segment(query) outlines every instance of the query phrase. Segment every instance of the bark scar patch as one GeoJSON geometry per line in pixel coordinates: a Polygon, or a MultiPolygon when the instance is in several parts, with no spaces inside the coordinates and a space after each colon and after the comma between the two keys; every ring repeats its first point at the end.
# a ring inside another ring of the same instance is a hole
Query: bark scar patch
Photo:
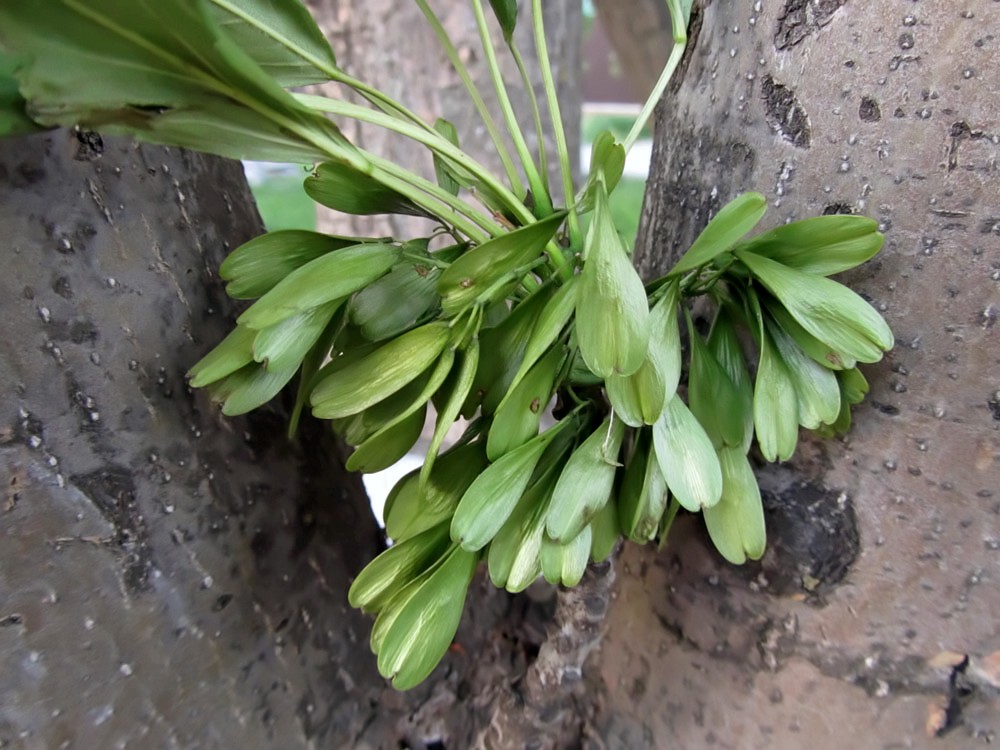
{"type": "Polygon", "coordinates": [[[795,46],[824,26],[828,24],[846,0],[786,0],[784,9],[778,19],[774,39],[775,48],[783,51],[795,46]]]}
{"type": "Polygon", "coordinates": [[[806,111],[796,97],[793,89],[777,82],[769,75],[765,75],[762,81],[762,90],[765,106],[765,117],[770,127],[784,139],[799,148],[808,149],[811,144],[811,129],[806,111]]]}

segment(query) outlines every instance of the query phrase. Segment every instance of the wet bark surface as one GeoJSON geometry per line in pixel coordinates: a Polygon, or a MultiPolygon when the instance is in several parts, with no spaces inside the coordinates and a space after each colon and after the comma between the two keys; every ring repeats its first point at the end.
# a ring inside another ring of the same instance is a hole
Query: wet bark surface
{"type": "Polygon", "coordinates": [[[636,260],[647,278],[662,273],[723,204],[742,190],[759,190],[772,204],[763,226],[825,213],[854,212],[875,216],[888,238],[882,255],[844,279],[883,312],[896,334],[897,346],[880,364],[865,369],[873,389],[845,440],[802,443],[793,463],[761,471],[770,545],[763,562],[737,570],[720,562],[697,518],[680,523],[664,553],[627,549],[600,663],[610,702],[603,730],[607,747],[838,748],[975,747],[1000,737],[1000,630],[1000,423],[996,406],[1000,357],[995,321],[1000,307],[1000,130],[994,83],[1000,75],[1000,46],[991,23],[995,2],[802,2],[707,4],[682,84],[662,108],[636,260]]]}

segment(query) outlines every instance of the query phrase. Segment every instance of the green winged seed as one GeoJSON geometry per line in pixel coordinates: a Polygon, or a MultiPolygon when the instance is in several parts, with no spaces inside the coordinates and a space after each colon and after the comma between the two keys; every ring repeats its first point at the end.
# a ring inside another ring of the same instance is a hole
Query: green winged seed
{"type": "Polygon", "coordinates": [[[385,274],[399,260],[400,248],[394,245],[371,243],[346,248],[328,253],[302,266],[291,273],[244,312],[238,319],[238,323],[259,330],[276,324],[287,318],[312,308],[347,297],[385,274]]]}
{"type": "Polygon", "coordinates": [[[619,143],[611,131],[605,129],[594,140],[592,144],[590,169],[588,175],[588,181],[581,199],[578,204],[581,211],[585,211],[592,207],[602,182],[608,194],[612,192],[620,181],[624,171],[626,156],[623,144],[619,143]]]}
{"type": "Polygon", "coordinates": [[[589,369],[598,376],[606,378],[612,375],[627,376],[638,370],[646,358],[650,332],[649,310],[645,288],[630,260],[615,226],[604,187],[600,185],[597,192],[594,216],[584,243],[585,259],[576,307],[576,331],[581,354],[589,369]]]}
{"type": "Polygon", "coordinates": [[[296,372],[295,368],[277,372],[267,372],[260,364],[252,363],[218,381],[207,386],[214,401],[223,401],[222,413],[227,416],[235,416],[247,413],[269,401],[289,382],[296,372]]]}
{"type": "Polygon", "coordinates": [[[379,472],[395,464],[409,452],[420,437],[426,417],[426,403],[401,420],[376,433],[360,444],[347,460],[345,465],[348,470],[368,474],[379,472]]]}
{"type": "Polygon", "coordinates": [[[463,254],[443,272],[439,280],[438,289],[442,299],[442,307],[446,315],[455,315],[479,300],[485,294],[496,290],[496,285],[516,271],[529,265],[541,256],[547,244],[555,235],[566,216],[566,212],[559,212],[544,219],[489,240],[463,254]]]}
{"type": "Polygon", "coordinates": [[[359,446],[379,431],[404,419],[426,400],[428,388],[432,374],[437,373],[440,377],[439,368],[448,366],[447,351],[437,363],[405,386],[391,395],[361,412],[346,418],[333,420],[334,430],[343,437],[349,445],[359,446]]]}
{"type": "Polygon", "coordinates": [[[500,588],[505,588],[511,593],[518,593],[532,583],[540,574],[540,552],[545,524],[545,513],[557,476],[554,465],[525,491],[511,515],[491,542],[487,558],[489,575],[494,585],[500,588]]]}
{"type": "Polygon", "coordinates": [[[464,494],[455,512],[451,527],[452,538],[467,550],[478,551],[491,541],[510,515],[529,483],[534,469],[549,443],[573,420],[566,418],[525,444],[505,455],[482,472],[464,494]]]}
{"type": "Polygon", "coordinates": [[[310,397],[314,415],[321,419],[332,419],[357,413],[385,399],[421,375],[439,356],[450,339],[450,330],[445,322],[434,322],[417,328],[383,345],[362,359],[331,373],[318,382],[310,397]]]}
{"type": "Polygon", "coordinates": [[[824,367],[805,354],[788,334],[770,319],[765,319],[768,331],[788,371],[794,386],[797,399],[799,424],[807,429],[814,430],[825,424],[834,422],[840,412],[840,390],[835,372],[824,367]]]}
{"type": "Polygon", "coordinates": [[[558,542],[565,543],[576,537],[609,500],[618,466],[617,461],[626,426],[619,419],[612,417],[607,419],[573,452],[562,471],[556,484],[550,504],[546,524],[546,530],[549,537],[558,542]]]}
{"type": "Polygon", "coordinates": [[[717,549],[727,561],[737,565],[742,564],[748,559],[759,560],[765,551],[766,539],[765,521],[759,487],[746,455],[737,447],[725,447],[718,452],[723,475],[723,493],[719,503],[703,512],[709,535],[717,549]]]}
{"type": "Polygon", "coordinates": [[[767,258],[740,250],[736,255],[808,332],[840,353],[844,359],[851,358],[861,362],[875,362],[881,359],[882,353],[892,348],[894,342],[892,333],[882,317],[858,295],[840,284],[824,277],[816,276],[792,269],[767,258]]]}
{"type": "Polygon", "coordinates": [[[857,361],[848,357],[818,339],[802,327],[789,313],[781,303],[768,296],[763,301],[766,310],[780,326],[810,358],[826,368],[836,371],[853,368],[857,361]]]}
{"type": "Polygon", "coordinates": [[[670,272],[669,276],[676,276],[686,273],[710,262],[718,256],[730,250],[743,236],[757,225],[766,211],[767,205],[766,199],[758,193],[750,192],[739,195],[717,213],[670,272]]]}
{"type": "Polygon", "coordinates": [[[736,446],[743,444],[746,417],[751,411],[748,404],[743,400],[737,386],[695,329],[689,313],[685,312],[687,318],[691,356],[688,397],[691,411],[702,425],[717,449],[725,445],[736,446]]]}
{"type": "Polygon", "coordinates": [[[282,371],[299,366],[314,344],[318,341],[342,303],[338,300],[305,311],[264,329],[259,332],[253,342],[254,359],[263,364],[268,371],[282,371]]]}
{"type": "Polygon", "coordinates": [[[420,216],[426,215],[417,205],[395,190],[386,187],[374,178],[346,164],[334,162],[325,162],[318,165],[304,183],[305,192],[315,201],[336,211],[356,215],[400,214],[420,216]]]}
{"type": "Polygon", "coordinates": [[[477,441],[454,448],[439,456],[425,486],[421,489],[418,469],[413,470],[397,482],[387,498],[384,511],[386,533],[391,539],[400,540],[411,536],[441,521],[450,520],[462,496],[478,475],[489,465],[482,441],[477,441]]]}
{"type": "Polygon", "coordinates": [[[618,495],[618,522],[622,533],[631,540],[641,544],[651,541],[656,537],[669,497],[667,485],[653,452],[651,431],[644,430],[640,435],[632,456],[625,469],[622,485],[618,495]]]}
{"type": "Polygon", "coordinates": [[[563,346],[556,346],[530,370],[520,383],[509,390],[497,409],[487,440],[487,454],[492,461],[496,459],[525,443],[537,434],[541,420],[552,394],[555,378],[566,357],[563,346]]]}
{"type": "Polygon", "coordinates": [[[455,547],[448,554],[440,566],[430,574],[420,587],[418,593],[407,600],[385,634],[378,655],[378,669],[383,676],[392,680],[393,686],[399,690],[411,689],[427,678],[444,656],[452,642],[461,619],[467,591],[478,562],[479,555],[455,547]]]}
{"type": "Polygon", "coordinates": [[[765,459],[772,462],[788,460],[794,453],[798,437],[798,398],[792,378],[786,365],[767,331],[762,326],[760,340],[760,353],[754,393],[754,423],[758,443],[765,459]]]}
{"type": "Polygon", "coordinates": [[[722,486],[721,468],[711,440],[701,425],[685,404],[678,393],[665,406],[662,416],[653,427],[654,451],[662,473],[672,494],[685,509],[694,512],[716,504],[721,496],[722,486]]]}
{"type": "Polygon", "coordinates": [[[590,554],[591,561],[598,563],[607,559],[613,551],[621,536],[621,531],[619,525],[619,513],[616,500],[612,497],[594,517],[589,526],[592,538],[590,554]]]}
{"type": "Polygon", "coordinates": [[[187,375],[193,387],[203,387],[219,380],[235,372],[253,361],[253,342],[257,332],[242,326],[237,326],[214,348],[190,369],[187,375]]]}
{"type": "Polygon", "coordinates": [[[441,272],[429,261],[425,264],[407,259],[397,264],[389,273],[365,287],[352,298],[348,306],[348,312],[352,323],[357,326],[365,337],[372,341],[381,341],[397,336],[423,319],[438,303],[437,282],[441,272]]]}
{"type": "Polygon", "coordinates": [[[547,536],[543,537],[540,556],[542,575],[551,584],[560,584],[567,587],[576,586],[581,581],[589,562],[592,545],[592,529],[588,524],[580,533],[566,544],[560,544],[547,536]]]}
{"type": "Polygon", "coordinates": [[[446,524],[439,524],[409,539],[398,542],[371,561],[358,575],[349,589],[348,598],[350,606],[372,612],[378,612],[406,585],[430,567],[448,547],[449,542],[446,524]]]}
{"type": "Polygon", "coordinates": [[[219,268],[219,276],[228,283],[226,289],[228,295],[236,299],[252,299],[262,296],[295,270],[315,259],[334,251],[368,242],[364,238],[342,237],[302,230],[282,230],[264,234],[240,246],[227,257],[219,268]]]}
{"type": "Polygon", "coordinates": [[[542,309],[532,329],[519,367],[510,384],[511,389],[517,386],[535,364],[551,347],[557,341],[571,319],[576,305],[576,295],[580,277],[575,275],[560,287],[542,309]]]}
{"type": "Polygon", "coordinates": [[[480,349],[478,338],[473,338],[460,354],[461,360],[456,381],[445,403],[439,409],[435,427],[420,475],[421,485],[426,485],[442,444],[448,432],[459,418],[462,406],[471,390],[478,365],[480,349]]]}
{"type": "Polygon", "coordinates": [[[863,374],[856,368],[839,372],[837,376],[843,390],[844,396],[848,402],[853,405],[862,402],[869,391],[869,385],[863,374]]]}
{"type": "Polygon", "coordinates": [[[878,222],[868,217],[837,214],[815,217],[781,226],[755,237],[741,245],[742,249],[767,257],[786,266],[811,274],[829,276],[855,267],[874,257],[882,247],[885,238],[878,231],[878,222]]]}
{"type": "Polygon", "coordinates": [[[739,398],[739,410],[743,417],[742,437],[739,443],[744,453],[748,451],[752,443],[754,430],[753,421],[753,385],[740,341],[730,314],[723,308],[718,313],[708,337],[708,347],[735,387],[739,398]]]}

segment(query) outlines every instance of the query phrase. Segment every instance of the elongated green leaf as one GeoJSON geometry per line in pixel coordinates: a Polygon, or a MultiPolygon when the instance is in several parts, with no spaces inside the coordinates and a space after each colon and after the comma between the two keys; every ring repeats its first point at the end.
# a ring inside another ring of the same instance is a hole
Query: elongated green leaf
{"type": "Polygon", "coordinates": [[[765,324],[778,352],[788,371],[796,392],[798,417],[799,424],[807,429],[815,430],[823,424],[833,423],[840,411],[840,390],[836,374],[813,360],[804,353],[784,330],[770,319],[765,317],[765,324]]]}
{"type": "Polygon", "coordinates": [[[452,315],[468,307],[505,277],[530,264],[541,256],[547,243],[552,239],[566,216],[565,212],[559,212],[542,220],[487,241],[466,253],[457,260],[440,276],[439,289],[442,299],[442,306],[446,314],[452,315]]]}
{"type": "Polygon", "coordinates": [[[649,430],[643,430],[640,434],[631,458],[627,464],[618,497],[618,517],[621,533],[631,540],[641,544],[652,540],[656,537],[668,500],[668,488],[653,451],[652,434],[649,430]]]}
{"type": "Polygon", "coordinates": [[[578,210],[584,212],[588,210],[595,204],[600,183],[603,182],[608,194],[612,193],[623,175],[626,159],[626,153],[623,145],[619,143],[612,132],[607,130],[601,132],[593,141],[591,149],[591,161],[587,185],[578,205],[578,210]]]}
{"type": "Polygon", "coordinates": [[[520,365],[510,385],[511,389],[516,387],[521,380],[536,363],[557,340],[572,317],[575,307],[577,289],[580,277],[574,276],[557,290],[541,311],[528,339],[520,365]]]}
{"type": "Polygon", "coordinates": [[[390,679],[397,690],[411,689],[421,682],[433,671],[450,646],[458,627],[464,607],[466,593],[478,561],[478,555],[455,547],[419,588],[419,593],[409,598],[385,634],[378,656],[378,667],[381,674],[390,679]]]}
{"type": "Polygon", "coordinates": [[[366,242],[363,238],[340,237],[302,230],[281,230],[256,237],[230,253],[220,267],[219,274],[222,279],[228,282],[226,290],[229,296],[238,299],[253,299],[265,294],[292,272],[309,262],[331,252],[366,242]]]}
{"type": "Polygon", "coordinates": [[[600,377],[606,378],[614,374],[622,376],[630,375],[639,369],[646,357],[650,330],[648,302],[643,284],[631,263],[621,239],[616,231],[605,190],[601,186],[597,192],[594,216],[585,240],[585,259],[576,308],[576,329],[581,354],[589,369],[600,377]]]}
{"type": "Polygon", "coordinates": [[[612,417],[607,419],[573,452],[560,475],[551,499],[546,524],[547,535],[557,542],[565,544],[581,533],[597,512],[603,508],[610,496],[618,466],[617,461],[625,430],[624,422],[612,417]]]}
{"type": "Polygon", "coordinates": [[[367,356],[325,376],[315,387],[310,398],[315,417],[323,419],[332,419],[357,413],[388,397],[418,377],[438,358],[448,341],[450,332],[445,323],[430,323],[407,333],[383,345],[367,356]]]}
{"type": "Polygon", "coordinates": [[[299,313],[335,300],[342,300],[385,274],[399,260],[400,250],[396,245],[370,243],[345,248],[322,255],[293,271],[237,318],[240,324],[259,330],[271,326],[299,313]]]}
{"type": "Polygon", "coordinates": [[[756,226],[766,212],[767,204],[763,195],[753,192],[740,194],[718,212],[670,272],[671,277],[682,274],[695,269],[711,261],[719,255],[730,250],[744,235],[756,226]]]}
{"type": "Polygon", "coordinates": [[[572,587],[578,585],[584,574],[590,557],[592,545],[592,528],[588,525],[575,537],[564,545],[554,541],[547,536],[543,537],[540,555],[542,574],[549,583],[572,587]]]}
{"type": "Polygon", "coordinates": [[[273,398],[294,376],[297,368],[291,368],[285,371],[269,372],[256,362],[247,365],[222,379],[207,385],[213,400],[223,402],[222,413],[227,416],[237,416],[257,408],[273,398]]]}
{"type": "Polygon", "coordinates": [[[216,20],[221,28],[245,52],[283,87],[293,87],[325,82],[331,79],[330,71],[337,68],[334,52],[301,0],[209,0],[216,20]]]}
{"type": "Polygon", "coordinates": [[[792,378],[768,332],[761,326],[759,361],[754,391],[754,420],[756,435],[761,452],[768,461],[788,460],[794,453],[798,437],[798,398],[792,378]]]}
{"type": "Polygon", "coordinates": [[[237,326],[211,351],[190,369],[187,375],[193,387],[202,387],[226,377],[253,361],[253,341],[257,333],[245,327],[237,326]]]}
{"type": "MultiPolygon", "coordinates": [[[[450,162],[442,159],[436,152],[433,157],[433,163],[438,184],[453,195],[458,195],[462,184],[452,167],[450,162]]],[[[459,140],[457,130],[453,124],[447,120],[440,118],[434,123],[434,129],[447,140],[455,146],[459,146],[459,140]]]]}
{"type": "Polygon", "coordinates": [[[464,494],[454,514],[451,529],[452,538],[466,550],[477,551],[490,542],[506,521],[529,484],[533,472],[547,446],[569,425],[574,421],[570,418],[565,418],[550,429],[518,448],[506,454],[480,474],[464,494]]]}
{"type": "Polygon", "coordinates": [[[661,471],[672,494],[683,507],[694,513],[718,503],[722,489],[722,477],[718,459],[710,438],[678,394],[667,403],[660,418],[653,427],[654,449],[661,471]]]}
{"type": "Polygon", "coordinates": [[[282,371],[299,366],[305,356],[321,335],[341,305],[342,301],[335,301],[308,310],[286,319],[275,325],[264,329],[259,332],[253,342],[254,359],[263,364],[267,371],[282,371]]]}
{"type": "Polygon", "coordinates": [[[885,239],[878,231],[878,222],[868,217],[837,214],[816,217],[783,225],[740,244],[741,249],[769,258],[784,265],[808,273],[827,276],[847,270],[865,262],[878,253],[885,239]]]}
{"type": "Polygon", "coordinates": [[[686,311],[691,349],[691,363],[689,375],[689,403],[692,412],[705,429],[717,449],[725,445],[738,446],[743,443],[745,422],[749,408],[741,397],[736,385],[694,328],[690,315],[686,311]]]}
{"type": "Polygon", "coordinates": [[[723,476],[723,492],[719,503],[703,511],[708,532],[715,546],[725,559],[734,564],[743,564],[748,558],[756,560],[763,556],[766,543],[766,530],[760,491],[747,457],[739,447],[725,447],[718,452],[723,476]]]}
{"type": "Polygon", "coordinates": [[[311,161],[323,158],[327,147],[363,170],[370,167],[366,159],[346,141],[333,123],[294,99],[219,27],[206,0],[166,0],[137,3],[126,0],[51,0],[41,13],[37,2],[10,2],[0,5],[0,41],[10,53],[31,62],[16,72],[31,117],[42,124],[76,124],[110,133],[129,133],[157,143],[195,148],[235,158],[311,161]]]}
{"type": "Polygon", "coordinates": [[[511,44],[516,26],[518,9],[517,0],[490,0],[490,4],[499,23],[506,43],[511,44]]]}
{"type": "Polygon", "coordinates": [[[446,525],[439,524],[411,538],[397,543],[377,556],[358,574],[348,592],[348,600],[351,606],[371,612],[378,612],[407,584],[429,568],[450,545],[446,525]]]}
{"type": "Polygon", "coordinates": [[[498,407],[487,441],[487,454],[492,461],[496,459],[525,443],[537,434],[542,416],[551,397],[556,376],[565,359],[565,349],[558,345],[533,367],[518,385],[511,388],[498,407]]]}
{"type": "Polygon", "coordinates": [[[763,284],[786,308],[791,315],[805,330],[840,353],[842,360],[854,359],[861,362],[875,362],[881,359],[882,353],[892,348],[894,341],[892,333],[882,317],[862,298],[842,285],[829,279],[797,271],[767,258],[744,251],[737,251],[737,256],[763,284]]]}
{"type": "Polygon", "coordinates": [[[315,201],[336,211],[357,215],[400,214],[422,216],[424,212],[408,198],[349,165],[330,161],[318,165],[304,183],[305,192],[315,201]]]}

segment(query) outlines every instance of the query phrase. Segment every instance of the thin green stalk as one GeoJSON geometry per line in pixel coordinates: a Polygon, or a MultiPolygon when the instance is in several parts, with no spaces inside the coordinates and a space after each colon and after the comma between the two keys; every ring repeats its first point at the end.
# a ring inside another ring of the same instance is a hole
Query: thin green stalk
{"type": "Polygon", "coordinates": [[[547,187],[541,178],[533,158],[522,133],[515,114],[504,82],[490,34],[481,0],[472,0],[473,7],[484,53],[504,119],[517,151],[533,194],[537,217],[543,218],[553,213],[552,202],[547,187]]]}
{"type": "Polygon", "coordinates": [[[515,41],[512,39],[509,46],[512,55],[528,94],[538,141],[539,167],[547,194],[552,195],[549,187],[548,160],[545,145],[545,135],[537,96],[522,55],[515,41]]]}
{"type": "Polygon", "coordinates": [[[625,150],[627,154],[640,136],[642,131],[663,95],[673,75],[683,56],[687,42],[687,32],[683,13],[678,0],[667,0],[670,11],[672,23],[674,46],[658,81],[652,92],[645,102],[639,115],[624,142],[625,150]]]}
{"type": "MultiPolygon", "coordinates": [[[[573,177],[566,138],[545,36],[541,0],[532,0],[532,13],[535,41],[554,132],[561,169],[564,197],[568,203],[574,194],[573,177]]],[[[568,220],[570,243],[570,247],[574,249],[582,247],[583,237],[578,215],[571,207],[568,220]]],[[[572,275],[572,268],[562,264],[558,269],[564,280],[572,275]]]]}
{"type": "Polygon", "coordinates": [[[491,138],[513,189],[517,193],[525,193],[525,188],[514,166],[511,156],[493,119],[450,38],[437,17],[425,0],[415,0],[434,32],[442,48],[465,87],[491,138]]]}

